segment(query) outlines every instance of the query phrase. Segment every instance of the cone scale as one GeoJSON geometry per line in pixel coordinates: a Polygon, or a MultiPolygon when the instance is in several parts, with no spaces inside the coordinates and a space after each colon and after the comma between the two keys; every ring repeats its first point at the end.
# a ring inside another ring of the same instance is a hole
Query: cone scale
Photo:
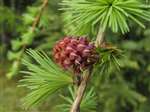
{"type": "Polygon", "coordinates": [[[61,40],[57,42],[53,49],[53,55],[55,62],[59,64],[59,65],[65,69],[72,69],[75,73],[79,73],[83,70],[86,69],[95,63],[96,63],[99,58],[98,54],[96,52],[96,48],[93,43],[92,43],[85,38],[81,37],[76,38],[72,37],[66,37],[61,40]]]}

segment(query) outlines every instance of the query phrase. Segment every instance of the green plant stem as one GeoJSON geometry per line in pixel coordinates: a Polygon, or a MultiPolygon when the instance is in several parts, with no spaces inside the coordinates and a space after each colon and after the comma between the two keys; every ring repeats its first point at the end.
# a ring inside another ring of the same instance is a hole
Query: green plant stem
{"type": "Polygon", "coordinates": [[[102,28],[100,26],[97,36],[95,43],[96,48],[97,47],[101,47],[102,43],[103,45],[104,39],[104,32],[102,28]]]}

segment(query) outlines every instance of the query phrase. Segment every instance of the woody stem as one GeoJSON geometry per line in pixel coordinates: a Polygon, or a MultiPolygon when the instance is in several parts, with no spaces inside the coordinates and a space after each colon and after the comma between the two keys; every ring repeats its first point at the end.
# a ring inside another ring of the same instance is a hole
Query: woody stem
{"type": "Polygon", "coordinates": [[[96,38],[95,45],[97,47],[101,47],[102,43],[103,45],[104,39],[104,32],[102,28],[100,27],[96,38]]]}
{"type": "Polygon", "coordinates": [[[88,70],[84,72],[82,81],[81,82],[77,90],[76,97],[73,104],[71,109],[70,112],[80,112],[80,105],[85,92],[87,85],[87,83],[91,75],[91,70],[88,70]]]}
{"type": "MultiPolygon", "coordinates": [[[[83,75],[83,79],[82,79],[80,84],[78,88],[76,93],[76,97],[72,105],[70,112],[80,112],[80,105],[84,95],[86,88],[87,88],[87,84],[89,80],[92,73],[92,68],[88,69],[90,70],[85,71],[85,73],[83,75]]],[[[103,44],[104,40],[104,30],[103,32],[102,28],[100,28],[98,34],[97,33],[97,38],[95,42],[95,46],[98,47],[99,47],[103,44]]]]}

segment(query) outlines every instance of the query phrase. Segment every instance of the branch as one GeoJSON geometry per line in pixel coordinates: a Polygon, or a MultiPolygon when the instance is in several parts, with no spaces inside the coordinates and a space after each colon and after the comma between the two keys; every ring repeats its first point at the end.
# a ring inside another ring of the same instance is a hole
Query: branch
{"type": "Polygon", "coordinates": [[[33,23],[32,27],[32,31],[33,33],[40,20],[42,14],[48,3],[48,0],[44,0],[38,15],[36,17],[33,23]]]}
{"type": "Polygon", "coordinates": [[[84,72],[86,73],[83,74],[83,78],[79,86],[77,91],[75,100],[70,111],[71,112],[80,112],[80,105],[85,92],[87,85],[89,79],[91,75],[91,71],[93,70],[90,69],[84,72]]]}
{"type": "MultiPolygon", "coordinates": [[[[42,15],[42,14],[48,3],[48,0],[43,0],[43,3],[39,12],[37,16],[36,15],[34,22],[33,20],[32,28],[32,32],[34,32],[36,27],[38,24],[42,15]]],[[[20,65],[21,61],[21,59],[27,46],[25,43],[22,47],[20,56],[18,57],[16,61],[18,62],[18,65],[20,65]]],[[[8,75],[8,77],[9,77],[9,76],[8,75]]]]}
{"type": "MultiPolygon", "coordinates": [[[[80,112],[80,105],[86,89],[87,85],[88,82],[91,75],[92,69],[91,68],[84,73],[86,74],[83,74],[83,79],[82,79],[80,84],[77,90],[76,97],[71,108],[70,112],[80,112]]],[[[97,47],[101,47],[103,45],[104,41],[104,32],[101,27],[100,29],[99,27],[99,31],[97,35],[97,38],[95,42],[95,46],[97,47]]]]}
{"type": "Polygon", "coordinates": [[[102,28],[100,26],[97,36],[95,43],[96,48],[97,47],[101,47],[101,46],[104,42],[104,32],[102,28]]]}
{"type": "MultiPolygon", "coordinates": [[[[43,3],[40,10],[38,15],[36,16],[34,22],[33,20],[32,28],[32,32],[34,32],[36,27],[38,24],[42,15],[42,14],[48,3],[48,0],[43,0],[43,3]]],[[[26,47],[26,45],[23,45],[23,46],[22,50],[23,49],[20,57],[21,59],[23,52],[24,54],[24,51],[26,47]]]]}
{"type": "MultiPolygon", "coordinates": [[[[39,12],[37,16],[36,15],[34,22],[33,20],[32,28],[32,32],[34,32],[36,27],[38,24],[42,15],[42,14],[48,3],[48,0],[43,0],[43,3],[39,12]]],[[[22,52],[18,60],[19,61],[20,61],[22,56],[23,56],[24,50],[26,49],[26,45],[23,45],[22,50],[22,52]]]]}

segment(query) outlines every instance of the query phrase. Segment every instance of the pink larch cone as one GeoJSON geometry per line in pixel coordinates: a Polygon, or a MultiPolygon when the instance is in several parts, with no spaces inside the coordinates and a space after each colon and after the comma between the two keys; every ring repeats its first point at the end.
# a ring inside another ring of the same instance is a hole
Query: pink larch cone
{"type": "Polygon", "coordinates": [[[94,44],[90,43],[87,39],[82,37],[78,38],[69,37],[65,37],[65,38],[61,40],[54,46],[53,51],[54,60],[65,69],[72,69],[75,73],[79,73],[83,70],[96,63],[99,58],[99,56],[96,52],[96,48],[95,48],[94,44]]]}

